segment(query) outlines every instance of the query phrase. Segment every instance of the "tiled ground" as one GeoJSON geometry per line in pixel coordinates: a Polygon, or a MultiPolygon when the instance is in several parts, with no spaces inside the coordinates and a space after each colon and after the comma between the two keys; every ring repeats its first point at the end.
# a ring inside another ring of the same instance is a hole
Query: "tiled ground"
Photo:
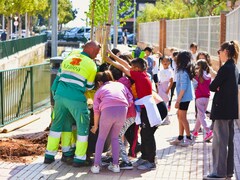
{"type": "MultiPolygon", "coordinates": [[[[57,160],[53,164],[47,165],[43,164],[43,157],[40,157],[30,165],[0,162],[0,179],[74,179],[79,179],[100,180],[104,179],[106,180],[119,179],[123,180],[128,179],[173,180],[187,179],[192,180],[202,179],[204,175],[208,174],[211,170],[211,143],[203,143],[203,134],[200,134],[194,146],[184,147],[172,146],[168,143],[178,135],[178,124],[175,109],[172,109],[170,113],[171,124],[166,126],[160,126],[155,135],[157,146],[157,150],[158,164],[156,169],[151,171],[140,171],[136,169],[130,170],[125,170],[115,174],[108,171],[106,167],[103,167],[100,173],[96,175],[91,173],[89,167],[79,168],[75,168],[65,164],[60,161],[60,155],[56,156],[57,160]]],[[[237,176],[231,179],[240,179],[240,130],[236,125],[235,130],[235,167],[236,171],[235,174],[237,176]]],[[[50,109],[47,109],[41,117],[37,125],[33,123],[20,131],[15,131],[14,134],[29,132],[32,128],[35,133],[40,124],[47,126],[49,122],[50,109]]],[[[189,122],[192,130],[194,124],[194,104],[191,103],[188,115],[189,122]]]]}

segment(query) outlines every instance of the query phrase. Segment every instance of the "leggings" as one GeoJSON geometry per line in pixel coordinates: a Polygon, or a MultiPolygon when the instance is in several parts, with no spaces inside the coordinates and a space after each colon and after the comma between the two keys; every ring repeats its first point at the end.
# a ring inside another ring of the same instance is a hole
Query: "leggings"
{"type": "Polygon", "coordinates": [[[96,145],[95,153],[95,157],[94,164],[96,165],[100,165],[101,159],[101,155],[103,151],[104,144],[109,133],[111,133],[110,134],[112,149],[113,164],[118,164],[119,156],[119,145],[118,138],[120,131],[123,126],[124,122],[126,118],[127,111],[127,107],[123,106],[117,106],[113,107],[109,107],[104,109],[101,113],[99,125],[99,133],[96,145]]]}
{"type": "Polygon", "coordinates": [[[120,150],[120,156],[122,157],[122,161],[129,163],[129,159],[127,154],[126,152],[126,148],[122,140],[123,135],[124,135],[127,130],[135,121],[135,117],[129,117],[131,118],[127,118],[120,132],[118,142],[119,140],[120,150]]]}

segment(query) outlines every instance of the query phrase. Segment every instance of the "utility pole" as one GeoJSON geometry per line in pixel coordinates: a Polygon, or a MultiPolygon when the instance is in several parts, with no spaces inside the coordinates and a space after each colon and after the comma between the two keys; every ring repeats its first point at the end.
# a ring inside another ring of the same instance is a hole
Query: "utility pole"
{"type": "Polygon", "coordinates": [[[5,18],[3,14],[2,17],[2,29],[5,30],[5,18]]]}
{"type": "Polygon", "coordinates": [[[29,37],[29,33],[28,24],[28,15],[29,14],[25,13],[25,25],[26,37],[29,37]]]}
{"type": "Polygon", "coordinates": [[[51,50],[51,56],[53,57],[57,56],[57,45],[58,45],[57,43],[58,39],[57,35],[58,27],[58,0],[52,0],[52,29],[51,50]]]}

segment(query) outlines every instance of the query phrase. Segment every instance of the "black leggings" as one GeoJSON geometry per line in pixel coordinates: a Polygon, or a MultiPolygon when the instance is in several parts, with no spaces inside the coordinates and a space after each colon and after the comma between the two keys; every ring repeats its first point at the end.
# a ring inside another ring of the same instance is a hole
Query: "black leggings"
{"type": "Polygon", "coordinates": [[[173,82],[173,84],[171,90],[171,96],[169,102],[169,104],[167,105],[171,106],[172,99],[174,94],[174,91],[176,87],[176,82],[173,82]]]}

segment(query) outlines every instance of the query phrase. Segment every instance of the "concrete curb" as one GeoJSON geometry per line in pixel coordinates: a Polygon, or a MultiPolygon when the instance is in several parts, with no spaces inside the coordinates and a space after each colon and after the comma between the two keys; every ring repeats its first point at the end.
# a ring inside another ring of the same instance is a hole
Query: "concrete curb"
{"type": "Polygon", "coordinates": [[[17,121],[10,124],[3,126],[5,127],[0,128],[0,133],[7,133],[13,131],[29,124],[41,118],[40,117],[39,115],[30,115],[32,116],[25,117],[21,119],[17,120],[17,121]]]}

